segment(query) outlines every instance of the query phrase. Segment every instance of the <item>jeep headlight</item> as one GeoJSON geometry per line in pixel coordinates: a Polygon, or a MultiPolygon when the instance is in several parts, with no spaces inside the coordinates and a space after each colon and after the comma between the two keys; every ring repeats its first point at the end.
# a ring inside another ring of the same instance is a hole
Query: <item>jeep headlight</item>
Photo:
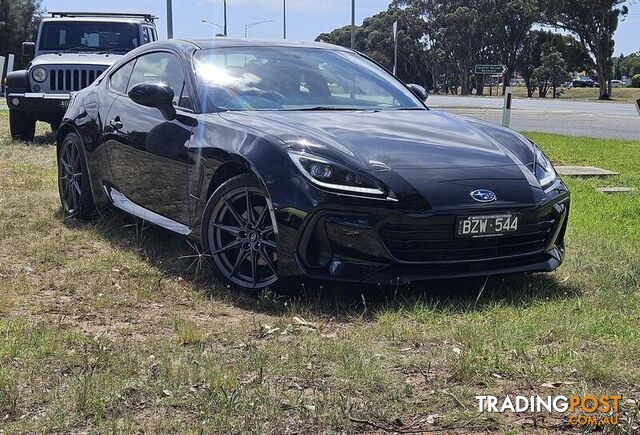
{"type": "Polygon", "coordinates": [[[44,68],[40,67],[38,67],[33,69],[32,73],[32,77],[35,81],[39,83],[44,82],[47,78],[47,72],[44,68]]]}

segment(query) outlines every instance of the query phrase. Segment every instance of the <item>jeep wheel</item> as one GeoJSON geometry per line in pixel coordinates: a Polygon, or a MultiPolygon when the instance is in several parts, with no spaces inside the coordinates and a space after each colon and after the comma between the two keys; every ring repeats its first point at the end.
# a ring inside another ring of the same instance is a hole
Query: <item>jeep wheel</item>
{"type": "Polygon", "coordinates": [[[54,121],[49,123],[51,129],[53,133],[56,133],[58,130],[60,126],[61,122],[61,120],[56,120],[54,121]]]}
{"type": "Polygon", "coordinates": [[[14,110],[10,110],[9,116],[10,120],[10,128],[11,138],[14,140],[30,142],[34,140],[36,121],[28,116],[25,112],[14,110]]]}

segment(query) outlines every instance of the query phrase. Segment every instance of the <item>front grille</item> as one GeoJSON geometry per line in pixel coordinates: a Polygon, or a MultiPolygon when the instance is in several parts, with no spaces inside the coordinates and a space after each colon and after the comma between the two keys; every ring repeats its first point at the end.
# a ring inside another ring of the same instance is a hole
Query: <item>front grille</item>
{"type": "Polygon", "coordinates": [[[519,233],[497,237],[470,239],[462,239],[454,237],[456,216],[445,216],[424,218],[409,224],[386,223],[381,229],[380,234],[385,246],[398,261],[418,263],[457,261],[479,261],[511,256],[534,254],[541,251],[546,245],[550,239],[555,222],[554,216],[550,215],[539,217],[527,217],[522,214],[519,233]]]}
{"type": "Polygon", "coordinates": [[[94,68],[90,69],[82,68],[51,68],[49,71],[49,85],[51,91],[78,91],[85,88],[90,85],[104,72],[106,68],[94,68]]]}

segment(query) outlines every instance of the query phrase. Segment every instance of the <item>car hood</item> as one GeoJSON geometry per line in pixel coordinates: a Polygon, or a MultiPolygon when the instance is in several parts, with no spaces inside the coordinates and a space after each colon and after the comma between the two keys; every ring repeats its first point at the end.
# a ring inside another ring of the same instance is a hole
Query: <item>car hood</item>
{"type": "Polygon", "coordinates": [[[109,66],[124,56],[122,55],[110,53],[106,54],[84,53],[58,53],[56,54],[44,54],[37,57],[30,63],[30,66],[53,65],[92,65],[109,66]]]}
{"type": "Polygon", "coordinates": [[[220,115],[226,119],[251,126],[279,139],[292,147],[304,149],[309,152],[352,163],[370,170],[441,169],[494,167],[526,164],[526,145],[514,135],[505,135],[513,139],[506,145],[491,134],[490,128],[465,118],[437,111],[410,110],[406,111],[319,111],[225,112],[220,115]]]}

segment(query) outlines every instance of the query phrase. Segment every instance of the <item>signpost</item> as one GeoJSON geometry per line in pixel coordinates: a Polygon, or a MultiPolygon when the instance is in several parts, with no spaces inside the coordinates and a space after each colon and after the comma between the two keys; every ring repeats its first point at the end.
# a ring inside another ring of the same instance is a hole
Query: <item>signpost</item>
{"type": "MultiPolygon", "coordinates": [[[[490,78],[496,76],[503,77],[507,71],[506,65],[486,65],[480,64],[476,65],[474,71],[475,75],[489,76],[490,78]]],[[[490,96],[492,96],[493,84],[490,80],[489,87],[490,85],[490,96]]]]}
{"type": "MultiPolygon", "coordinates": [[[[507,72],[507,67],[504,65],[484,65],[480,64],[475,66],[474,71],[475,75],[490,76],[499,76],[504,77],[507,72]]],[[[502,125],[509,128],[511,115],[512,95],[512,87],[505,87],[505,97],[503,109],[502,125]]]]}
{"type": "Polygon", "coordinates": [[[475,65],[475,75],[504,75],[507,71],[506,65],[475,65]]]}

